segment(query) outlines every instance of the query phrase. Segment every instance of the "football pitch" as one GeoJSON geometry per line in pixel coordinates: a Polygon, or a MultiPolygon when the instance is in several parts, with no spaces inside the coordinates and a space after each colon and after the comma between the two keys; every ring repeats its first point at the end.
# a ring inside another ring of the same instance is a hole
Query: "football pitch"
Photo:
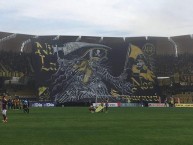
{"type": "Polygon", "coordinates": [[[90,113],[86,107],[59,107],[57,108],[30,108],[30,114],[25,114],[20,110],[8,110],[8,124],[0,123],[0,145],[193,145],[193,108],[110,108],[108,113],[100,112],[102,113],[90,113]]]}

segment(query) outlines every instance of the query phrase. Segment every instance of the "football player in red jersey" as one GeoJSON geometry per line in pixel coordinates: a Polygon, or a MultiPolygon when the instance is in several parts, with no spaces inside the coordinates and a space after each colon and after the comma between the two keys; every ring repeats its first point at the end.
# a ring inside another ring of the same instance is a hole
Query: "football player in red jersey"
{"type": "Polygon", "coordinates": [[[2,120],[5,124],[7,121],[7,116],[6,111],[7,113],[7,106],[6,108],[7,104],[7,101],[4,95],[2,98],[1,105],[2,103],[2,112],[3,120],[2,120]]]}

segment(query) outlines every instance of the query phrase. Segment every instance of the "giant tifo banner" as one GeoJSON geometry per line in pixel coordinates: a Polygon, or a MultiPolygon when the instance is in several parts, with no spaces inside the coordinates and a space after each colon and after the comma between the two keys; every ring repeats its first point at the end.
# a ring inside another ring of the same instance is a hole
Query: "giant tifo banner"
{"type": "Polygon", "coordinates": [[[40,98],[42,97],[51,99],[59,103],[78,101],[93,100],[106,97],[113,98],[114,96],[125,95],[131,96],[134,95],[155,95],[157,89],[155,89],[156,84],[155,65],[155,60],[156,48],[154,44],[148,41],[133,43],[129,42],[121,43],[117,43],[112,40],[106,41],[105,40],[101,43],[83,41],[82,42],[63,39],[52,40],[47,38],[41,37],[43,38],[37,38],[32,40],[33,44],[34,61],[36,80],[40,98]]]}

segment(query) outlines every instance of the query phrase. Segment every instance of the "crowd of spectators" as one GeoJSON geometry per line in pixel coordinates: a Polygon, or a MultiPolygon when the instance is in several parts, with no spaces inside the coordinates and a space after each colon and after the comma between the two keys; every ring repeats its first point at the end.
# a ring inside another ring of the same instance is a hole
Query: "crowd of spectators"
{"type": "Polygon", "coordinates": [[[30,74],[28,73],[32,72],[32,68],[30,67],[31,59],[31,54],[20,53],[12,52],[1,51],[0,54],[0,71],[17,72],[22,72],[24,74],[30,74]]]}
{"type": "MultiPolygon", "coordinates": [[[[171,76],[175,73],[177,72],[187,74],[193,73],[193,56],[190,54],[184,54],[177,57],[176,57],[173,55],[157,55],[155,59],[156,65],[156,75],[159,76],[171,76]]],[[[15,52],[11,52],[1,51],[0,54],[0,71],[18,72],[22,72],[24,74],[28,74],[32,72],[33,72],[32,60],[32,54],[26,53],[15,52]]]]}
{"type": "Polygon", "coordinates": [[[179,72],[177,73],[184,74],[192,74],[193,72],[193,55],[189,54],[181,54],[176,57],[173,55],[158,55],[156,58],[156,65],[157,67],[156,72],[157,76],[171,76],[175,74],[173,73],[179,72]]]}
{"type": "MultiPolygon", "coordinates": [[[[175,73],[184,74],[193,74],[193,54],[180,54],[182,55],[178,55],[177,57],[173,55],[157,55],[155,59],[156,69],[156,76],[166,76],[170,77],[174,75],[175,73]]],[[[32,73],[33,73],[32,58],[32,54],[28,53],[12,52],[1,51],[0,54],[0,72],[4,71],[13,72],[21,72],[24,74],[28,75],[32,73]]],[[[132,101],[138,101],[140,100],[136,97],[134,97],[132,101]]],[[[145,98],[146,100],[151,98],[145,98]]]]}
{"type": "Polygon", "coordinates": [[[156,56],[156,67],[157,65],[156,70],[157,77],[158,76],[169,76],[173,75],[175,70],[175,65],[173,64],[176,64],[176,60],[175,56],[169,55],[160,55],[156,56]]]}

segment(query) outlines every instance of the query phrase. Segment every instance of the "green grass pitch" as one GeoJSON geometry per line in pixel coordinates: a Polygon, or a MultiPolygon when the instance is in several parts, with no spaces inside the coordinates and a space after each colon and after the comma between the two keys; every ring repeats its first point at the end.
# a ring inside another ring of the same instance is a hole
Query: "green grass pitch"
{"type": "Polygon", "coordinates": [[[0,145],[193,145],[193,108],[109,108],[109,113],[90,113],[86,107],[66,107],[62,108],[30,108],[30,114],[25,114],[20,110],[8,110],[8,124],[0,123],[0,145]]]}

